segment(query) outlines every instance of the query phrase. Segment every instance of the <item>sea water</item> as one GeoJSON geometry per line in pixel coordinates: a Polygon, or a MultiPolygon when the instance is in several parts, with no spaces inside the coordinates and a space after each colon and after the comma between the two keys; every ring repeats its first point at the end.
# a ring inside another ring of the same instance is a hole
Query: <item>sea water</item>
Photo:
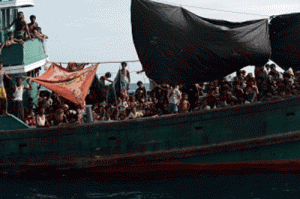
{"type": "Polygon", "coordinates": [[[211,176],[190,177],[152,181],[134,182],[114,182],[87,180],[80,179],[72,180],[63,179],[51,180],[34,180],[4,179],[0,179],[0,189],[1,193],[0,198],[30,198],[35,199],[40,198],[81,199],[97,198],[106,199],[118,199],[165,198],[198,198],[230,198],[263,199],[286,198],[284,199],[300,198],[300,179],[298,175],[262,174],[257,175],[211,176]]]}

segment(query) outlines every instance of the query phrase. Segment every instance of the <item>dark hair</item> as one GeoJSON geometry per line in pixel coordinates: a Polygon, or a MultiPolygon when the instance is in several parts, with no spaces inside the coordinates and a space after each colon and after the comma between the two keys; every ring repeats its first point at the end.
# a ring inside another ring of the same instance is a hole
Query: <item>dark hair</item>
{"type": "Polygon", "coordinates": [[[21,11],[17,13],[17,15],[22,14],[24,13],[21,11]]]}
{"type": "Polygon", "coordinates": [[[111,73],[110,72],[106,72],[108,73],[105,73],[105,76],[109,78],[111,77],[111,73]]]}
{"type": "Polygon", "coordinates": [[[137,85],[142,84],[143,84],[140,80],[139,82],[138,80],[137,85]]]}
{"type": "Polygon", "coordinates": [[[29,97],[28,100],[29,101],[33,101],[33,98],[29,97]]]}
{"type": "Polygon", "coordinates": [[[3,65],[3,61],[1,59],[0,61],[0,65],[3,65]]]}
{"type": "Polygon", "coordinates": [[[15,34],[11,31],[6,34],[9,36],[15,34]]]}
{"type": "Polygon", "coordinates": [[[35,15],[31,15],[30,18],[31,19],[35,18],[36,20],[36,16],[35,15]]]}
{"type": "Polygon", "coordinates": [[[121,64],[123,67],[123,65],[127,66],[127,63],[126,62],[122,62],[121,64]]]}
{"type": "Polygon", "coordinates": [[[17,82],[19,79],[23,79],[20,77],[16,77],[17,82]]]}

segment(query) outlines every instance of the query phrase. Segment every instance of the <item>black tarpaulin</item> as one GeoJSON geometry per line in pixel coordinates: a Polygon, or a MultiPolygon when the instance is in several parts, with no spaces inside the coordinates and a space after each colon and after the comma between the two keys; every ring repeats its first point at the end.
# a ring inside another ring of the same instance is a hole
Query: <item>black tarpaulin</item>
{"type": "Polygon", "coordinates": [[[183,8],[145,0],[132,0],[131,13],[133,40],[140,60],[147,76],[158,83],[173,83],[178,84],[202,82],[214,80],[225,76],[245,66],[252,65],[261,65],[266,63],[270,56],[270,45],[268,33],[268,20],[266,19],[238,23],[202,18],[190,12],[183,8]]]}
{"type": "Polygon", "coordinates": [[[295,71],[300,69],[300,13],[292,13],[294,14],[279,15],[274,17],[271,21],[269,26],[270,28],[270,36],[272,51],[271,59],[277,64],[281,67],[286,70],[291,67],[295,71]]]}

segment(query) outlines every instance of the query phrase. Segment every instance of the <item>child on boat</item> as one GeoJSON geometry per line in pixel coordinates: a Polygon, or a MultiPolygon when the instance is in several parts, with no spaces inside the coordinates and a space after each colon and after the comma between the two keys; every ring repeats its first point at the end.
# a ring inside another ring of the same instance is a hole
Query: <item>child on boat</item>
{"type": "Polygon", "coordinates": [[[15,39],[14,37],[14,33],[12,32],[8,32],[8,34],[7,34],[9,38],[5,41],[0,48],[0,55],[2,55],[2,51],[4,47],[8,47],[14,44],[19,43],[24,44],[24,41],[21,39],[15,39]]]}
{"type": "Polygon", "coordinates": [[[39,27],[35,27],[33,30],[33,35],[37,38],[41,40],[43,43],[47,38],[48,40],[48,36],[45,35],[41,33],[41,28],[39,27]]]}
{"type": "Polygon", "coordinates": [[[179,113],[186,113],[188,112],[190,108],[190,104],[188,100],[188,96],[185,92],[182,96],[182,99],[179,104],[179,113]]]}
{"type": "Polygon", "coordinates": [[[40,107],[38,113],[36,117],[36,126],[39,127],[46,127],[51,125],[49,123],[46,116],[46,112],[44,107],[40,107]]]}
{"type": "Polygon", "coordinates": [[[31,127],[36,127],[36,120],[35,113],[33,109],[31,109],[28,116],[26,117],[25,122],[27,124],[31,127]]]}

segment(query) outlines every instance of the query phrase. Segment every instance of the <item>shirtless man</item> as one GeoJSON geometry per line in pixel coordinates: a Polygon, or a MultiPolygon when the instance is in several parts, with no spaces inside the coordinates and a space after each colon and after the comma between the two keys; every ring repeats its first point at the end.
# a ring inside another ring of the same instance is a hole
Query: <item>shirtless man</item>
{"type": "Polygon", "coordinates": [[[182,100],[180,101],[179,108],[179,113],[186,113],[188,112],[190,108],[190,104],[188,100],[188,96],[187,94],[183,94],[182,96],[182,100]]]}
{"type": "Polygon", "coordinates": [[[21,43],[24,44],[24,41],[21,39],[15,39],[14,37],[14,33],[12,32],[8,32],[8,36],[9,38],[5,41],[0,48],[0,55],[2,55],[2,51],[4,47],[8,47],[12,45],[17,43],[21,43]]]}
{"type": "Polygon", "coordinates": [[[5,77],[11,81],[14,79],[10,77],[9,77],[3,69],[2,71],[3,65],[3,61],[0,61],[0,100],[5,103],[5,107],[6,108],[2,109],[2,114],[9,115],[8,110],[7,112],[8,107],[6,91],[4,85],[4,81],[3,83],[4,77],[5,77]]]}
{"type": "Polygon", "coordinates": [[[36,16],[35,15],[31,15],[30,18],[31,23],[28,24],[29,31],[30,30],[33,34],[33,29],[39,27],[38,24],[37,22],[36,24],[36,16]]]}
{"type": "Polygon", "coordinates": [[[18,12],[18,15],[12,23],[7,27],[2,30],[5,30],[10,29],[15,23],[16,25],[16,29],[15,31],[17,40],[18,39],[26,39],[28,36],[28,39],[32,39],[29,30],[28,26],[25,20],[24,21],[24,16],[23,12],[18,12]]]}

